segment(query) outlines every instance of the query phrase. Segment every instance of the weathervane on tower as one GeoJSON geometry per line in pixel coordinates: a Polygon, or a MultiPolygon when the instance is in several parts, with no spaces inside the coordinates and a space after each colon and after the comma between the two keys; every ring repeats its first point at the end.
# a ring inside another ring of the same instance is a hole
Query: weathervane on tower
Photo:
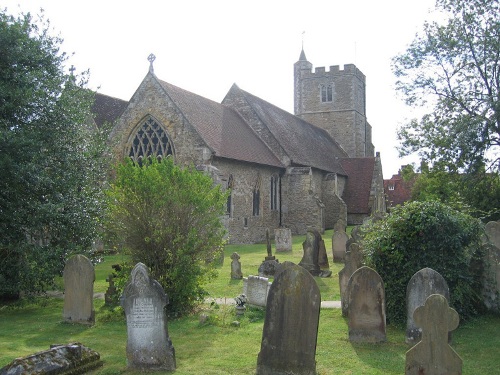
{"type": "Polygon", "coordinates": [[[148,57],[149,58],[147,58],[150,63],[149,70],[152,73],[154,73],[153,62],[155,61],[156,57],[152,52],[148,57]]]}

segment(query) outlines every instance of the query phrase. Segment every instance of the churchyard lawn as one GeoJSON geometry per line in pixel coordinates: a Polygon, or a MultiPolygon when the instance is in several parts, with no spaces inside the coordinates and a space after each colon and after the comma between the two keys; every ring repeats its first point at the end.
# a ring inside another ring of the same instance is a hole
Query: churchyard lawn
{"type": "MultiPolygon", "coordinates": [[[[16,304],[0,306],[0,368],[15,358],[48,349],[49,344],[79,342],[99,352],[105,364],[93,374],[139,374],[126,369],[126,324],[120,308],[110,309],[105,307],[102,299],[95,299],[96,323],[92,327],[62,322],[63,301],[58,298],[41,298],[33,302],[22,301],[16,304]]],[[[168,322],[169,334],[175,348],[177,365],[176,375],[254,374],[261,342],[264,314],[260,309],[250,308],[240,320],[239,328],[230,324],[236,320],[233,307],[222,304],[206,304],[197,314],[168,322]],[[209,317],[206,323],[200,324],[199,315],[204,311],[209,317]]],[[[347,320],[341,316],[341,309],[321,309],[316,356],[318,375],[341,374],[404,374],[405,354],[408,347],[405,343],[405,329],[389,325],[387,331],[387,342],[380,344],[354,344],[348,341],[347,320]]],[[[453,334],[453,347],[463,360],[463,375],[498,373],[500,350],[500,317],[486,316],[466,323],[461,322],[459,327],[453,334]]],[[[212,297],[231,300],[242,292],[242,280],[230,280],[230,255],[234,252],[240,253],[243,276],[256,275],[258,267],[266,255],[266,245],[226,246],[224,266],[218,268],[219,277],[207,286],[212,297]]],[[[320,288],[322,300],[339,300],[338,273],[342,265],[329,263],[333,274],[331,278],[324,279],[316,278],[320,288]]],[[[96,268],[95,292],[105,293],[108,284],[105,280],[112,270],[110,265],[122,262],[124,258],[120,255],[107,256],[96,268]]],[[[288,260],[298,263],[302,256],[302,243],[304,236],[294,237],[293,253],[273,253],[280,262],[288,260]]],[[[331,249],[331,231],[323,235],[327,249],[331,249]]]]}

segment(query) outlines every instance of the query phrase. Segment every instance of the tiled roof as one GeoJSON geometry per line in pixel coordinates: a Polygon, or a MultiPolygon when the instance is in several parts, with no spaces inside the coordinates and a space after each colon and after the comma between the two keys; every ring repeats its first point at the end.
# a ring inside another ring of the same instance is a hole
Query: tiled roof
{"type": "Polygon", "coordinates": [[[411,200],[411,191],[414,181],[405,181],[399,172],[397,175],[393,175],[390,179],[384,181],[384,190],[387,195],[388,201],[390,206],[393,207],[397,205],[401,205],[407,201],[411,200]]]}
{"type": "Polygon", "coordinates": [[[123,112],[127,106],[128,102],[120,99],[98,93],[95,93],[95,100],[92,109],[93,114],[94,112],[94,120],[97,126],[100,127],[106,122],[110,123],[112,124],[123,112]]]}
{"type": "Polygon", "coordinates": [[[340,146],[326,131],[311,124],[275,106],[268,102],[240,89],[234,84],[232,89],[239,89],[260,120],[269,130],[280,144],[293,163],[291,164],[309,166],[323,170],[344,175],[346,174],[339,161],[340,158],[344,158],[348,156],[347,154],[340,146]]]}
{"type": "Polygon", "coordinates": [[[370,214],[370,197],[375,161],[375,157],[366,157],[364,158],[346,158],[341,160],[341,165],[347,173],[347,183],[344,189],[344,193],[342,197],[346,204],[348,213],[365,214],[370,214]]]}
{"type": "Polygon", "coordinates": [[[191,124],[208,146],[214,151],[216,156],[278,167],[284,167],[280,161],[238,113],[233,109],[211,100],[185,90],[166,82],[159,80],[166,93],[179,109],[187,120],[191,124]]]}

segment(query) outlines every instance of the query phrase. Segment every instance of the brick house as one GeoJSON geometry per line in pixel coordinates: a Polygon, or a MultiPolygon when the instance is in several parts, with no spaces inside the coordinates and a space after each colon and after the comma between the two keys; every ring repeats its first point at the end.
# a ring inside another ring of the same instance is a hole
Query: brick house
{"type": "MultiPolygon", "coordinates": [[[[323,230],[331,227],[340,219],[353,224],[377,210],[385,210],[385,204],[379,204],[377,186],[382,186],[382,173],[379,155],[374,156],[371,141],[371,130],[359,105],[342,99],[344,125],[339,118],[330,119],[335,122],[334,127],[359,127],[341,132],[344,138],[349,139],[362,128],[366,131],[352,142],[347,151],[323,122],[321,126],[314,124],[316,110],[302,104],[302,113],[291,114],[233,85],[221,104],[175,86],[158,78],[154,73],[153,63],[150,59],[150,69],[130,100],[126,101],[97,93],[94,107],[95,121],[98,126],[106,121],[114,124],[110,137],[115,157],[139,159],[151,155],[163,156],[170,155],[180,165],[193,164],[213,177],[214,182],[231,191],[224,220],[231,243],[251,243],[264,241],[267,228],[289,227],[294,234],[303,234],[309,229],[323,230]],[[347,161],[352,158],[359,159],[359,165],[363,165],[363,190],[353,181],[361,181],[359,172],[347,161]],[[350,186],[357,191],[354,195],[346,190],[350,186]],[[357,207],[354,215],[349,212],[350,207],[357,207]],[[361,202],[352,203],[358,196],[361,202]]],[[[348,90],[345,95],[364,103],[364,92],[350,92],[353,86],[345,83],[346,79],[356,81],[355,90],[359,89],[359,79],[364,77],[353,65],[345,72],[332,67],[330,76],[325,78],[324,68],[319,68],[318,79],[329,84],[337,101],[342,95],[342,90],[348,90]],[[335,84],[341,78],[342,84],[335,84]]],[[[309,85],[301,84],[297,67],[305,58],[304,51],[295,67],[296,97],[307,98],[306,91],[311,90],[309,95],[318,98],[322,89],[309,84],[316,76],[305,68],[303,77],[309,85]]],[[[324,113],[339,112],[339,108],[332,105],[333,97],[326,97],[324,113]]]]}

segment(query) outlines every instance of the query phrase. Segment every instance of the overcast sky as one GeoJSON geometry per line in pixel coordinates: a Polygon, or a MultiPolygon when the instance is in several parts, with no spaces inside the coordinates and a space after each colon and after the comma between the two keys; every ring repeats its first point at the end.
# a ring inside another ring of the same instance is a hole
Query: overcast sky
{"type": "Polygon", "coordinates": [[[390,178],[401,166],[416,159],[398,159],[396,133],[397,127],[413,115],[397,96],[394,87],[395,78],[391,70],[391,58],[404,51],[426,20],[430,19],[435,0],[311,0],[307,1],[287,0],[140,0],[136,1],[110,0],[65,1],[51,0],[0,0],[0,8],[8,8],[8,13],[17,14],[21,11],[35,13],[42,7],[56,34],[64,39],[63,50],[74,54],[67,64],[76,66],[76,73],[90,69],[90,87],[104,94],[129,100],[148,71],[147,56],[151,53],[157,56],[154,64],[155,74],[163,80],[220,103],[234,82],[241,88],[293,114],[293,64],[298,60],[303,43],[307,60],[317,67],[354,63],[366,75],[367,89],[367,118],[373,129],[373,141],[376,151],[380,150],[385,178],[390,178]]]}

